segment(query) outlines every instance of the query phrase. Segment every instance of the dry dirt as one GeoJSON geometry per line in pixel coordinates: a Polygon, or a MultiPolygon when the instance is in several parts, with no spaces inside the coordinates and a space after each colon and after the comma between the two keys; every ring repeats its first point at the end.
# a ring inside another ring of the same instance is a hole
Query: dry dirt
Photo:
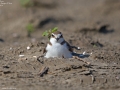
{"type": "Polygon", "coordinates": [[[120,0],[34,0],[38,1],[35,7],[25,8],[21,6],[18,0],[1,0],[5,2],[10,2],[13,4],[9,5],[0,6],[0,90],[60,90],[120,90],[120,0]],[[80,50],[73,50],[78,54],[76,55],[81,55],[81,59],[91,63],[90,65],[76,59],[72,59],[54,58],[46,59],[41,57],[43,48],[49,39],[42,37],[42,33],[46,30],[55,27],[56,25],[63,34],[65,39],[72,45],[80,48],[80,50]],[[27,33],[26,26],[28,23],[32,23],[35,27],[35,31],[31,35],[31,37],[27,37],[27,33]],[[40,76],[40,70],[44,67],[49,67],[48,71],[44,74],[40,76]],[[28,45],[30,48],[30,50],[27,50],[28,45]],[[85,55],[81,54],[85,51],[85,55]]]}

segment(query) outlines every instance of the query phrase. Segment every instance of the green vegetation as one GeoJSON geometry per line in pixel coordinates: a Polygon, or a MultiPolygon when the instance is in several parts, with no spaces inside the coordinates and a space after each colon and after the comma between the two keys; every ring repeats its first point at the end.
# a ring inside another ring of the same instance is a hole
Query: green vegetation
{"type": "Polygon", "coordinates": [[[27,31],[27,36],[30,37],[31,37],[31,33],[34,31],[34,27],[33,24],[29,23],[26,27],[27,31]]]}
{"type": "Polygon", "coordinates": [[[33,0],[20,0],[20,2],[21,6],[26,7],[26,8],[34,6],[34,4],[33,0]]]}
{"type": "Polygon", "coordinates": [[[51,34],[59,29],[56,27],[55,28],[48,30],[45,31],[42,35],[42,36],[46,36],[50,39],[51,34]]]}

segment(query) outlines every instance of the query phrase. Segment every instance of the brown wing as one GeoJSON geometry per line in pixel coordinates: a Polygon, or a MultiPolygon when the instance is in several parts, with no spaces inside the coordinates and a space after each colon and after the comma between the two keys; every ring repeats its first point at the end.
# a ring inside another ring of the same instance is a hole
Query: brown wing
{"type": "Polygon", "coordinates": [[[66,43],[68,48],[70,52],[73,52],[73,50],[69,43],[67,41],[66,43]]]}
{"type": "Polygon", "coordinates": [[[47,43],[43,49],[43,53],[44,55],[47,51],[47,49],[46,51],[47,43]]]}
{"type": "MultiPolygon", "coordinates": [[[[47,45],[47,43],[45,47],[43,50],[43,54],[44,54],[48,51],[46,49],[47,45]]],[[[52,45],[51,42],[48,42],[49,45],[52,45]]]]}
{"type": "Polygon", "coordinates": [[[43,50],[43,54],[45,54],[47,51],[45,47],[43,50]]]}

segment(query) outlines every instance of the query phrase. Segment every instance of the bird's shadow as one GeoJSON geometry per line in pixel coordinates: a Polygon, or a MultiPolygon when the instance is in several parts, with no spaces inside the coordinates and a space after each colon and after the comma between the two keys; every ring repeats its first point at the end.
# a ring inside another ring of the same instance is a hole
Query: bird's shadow
{"type": "Polygon", "coordinates": [[[79,57],[80,58],[86,58],[90,56],[89,54],[82,54],[74,53],[73,51],[72,55],[75,56],[79,57]]]}
{"type": "MultiPolygon", "coordinates": [[[[90,56],[89,54],[80,54],[73,52],[72,51],[72,55],[75,56],[79,57],[80,58],[86,58],[90,56]]],[[[70,46],[73,48],[77,50],[80,50],[75,46],[70,46]]]]}

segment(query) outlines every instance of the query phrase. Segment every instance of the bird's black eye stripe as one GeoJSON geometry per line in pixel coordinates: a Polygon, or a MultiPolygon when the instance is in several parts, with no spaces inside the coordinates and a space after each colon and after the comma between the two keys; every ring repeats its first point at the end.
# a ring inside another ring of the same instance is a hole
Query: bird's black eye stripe
{"type": "Polygon", "coordinates": [[[54,37],[53,33],[51,36],[54,37]]]}

